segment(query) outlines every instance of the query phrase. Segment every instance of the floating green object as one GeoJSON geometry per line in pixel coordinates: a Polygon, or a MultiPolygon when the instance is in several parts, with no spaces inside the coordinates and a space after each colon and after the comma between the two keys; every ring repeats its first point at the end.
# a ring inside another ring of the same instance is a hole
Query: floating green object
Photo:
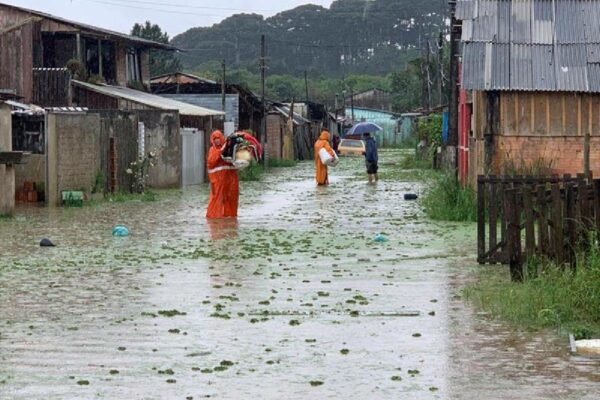
{"type": "Polygon", "coordinates": [[[112,235],[115,237],[126,237],[130,235],[129,231],[127,227],[120,225],[113,227],[112,235]]]}
{"type": "Polygon", "coordinates": [[[83,206],[84,198],[84,193],[81,191],[64,191],[60,194],[62,194],[62,201],[63,205],[68,206],[74,206],[79,207],[83,206]]]}

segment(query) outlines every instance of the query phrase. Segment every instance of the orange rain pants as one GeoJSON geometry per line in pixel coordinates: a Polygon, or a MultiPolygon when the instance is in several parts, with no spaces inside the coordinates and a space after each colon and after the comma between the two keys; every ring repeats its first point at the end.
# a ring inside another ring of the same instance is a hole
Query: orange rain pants
{"type": "Polygon", "coordinates": [[[237,217],[239,198],[239,180],[238,173],[232,164],[223,160],[221,156],[223,148],[225,144],[225,138],[222,132],[216,130],[211,136],[211,141],[212,147],[210,148],[207,163],[207,168],[210,185],[210,195],[206,218],[211,219],[237,217]]]}
{"type": "Polygon", "coordinates": [[[328,176],[328,169],[326,165],[322,163],[320,158],[319,153],[322,148],[325,148],[328,153],[332,156],[336,155],[335,154],[329,143],[330,135],[328,131],[323,131],[314,146],[314,156],[316,168],[316,180],[318,185],[329,185],[328,176]]]}

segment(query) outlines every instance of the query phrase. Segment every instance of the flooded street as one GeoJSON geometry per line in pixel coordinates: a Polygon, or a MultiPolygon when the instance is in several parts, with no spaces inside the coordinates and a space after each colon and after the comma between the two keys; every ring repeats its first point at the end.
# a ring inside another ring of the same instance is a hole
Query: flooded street
{"type": "MultiPolygon", "coordinates": [[[[424,192],[408,172],[374,186],[366,185],[361,159],[343,159],[341,166],[331,171],[331,187],[316,188],[311,163],[273,171],[261,182],[243,183],[239,220],[207,223],[203,216],[208,194],[206,188],[163,193],[159,202],[100,203],[79,209],[21,209],[13,220],[0,220],[0,399],[522,399],[596,399],[600,397],[600,362],[570,356],[566,338],[551,333],[534,336],[514,331],[477,313],[459,297],[462,288],[474,269],[475,229],[473,225],[428,222],[419,203],[404,201],[403,194],[424,192]],[[112,238],[111,231],[116,224],[124,224],[132,231],[129,238],[112,238]],[[46,236],[57,244],[57,248],[40,248],[37,243],[46,236]],[[388,241],[375,241],[379,233],[388,241]]],[[[382,171],[390,170],[403,154],[398,151],[383,151],[382,171]]]]}

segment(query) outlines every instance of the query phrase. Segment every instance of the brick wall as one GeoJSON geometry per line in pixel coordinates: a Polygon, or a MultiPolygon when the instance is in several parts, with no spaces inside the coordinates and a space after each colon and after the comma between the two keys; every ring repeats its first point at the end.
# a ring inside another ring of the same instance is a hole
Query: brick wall
{"type": "MultiPolygon", "coordinates": [[[[563,174],[568,173],[573,174],[582,173],[584,168],[584,136],[534,137],[498,136],[496,143],[496,153],[494,159],[495,171],[500,172],[506,164],[506,160],[510,160],[518,166],[537,169],[546,165],[551,173],[563,174]]],[[[590,148],[590,167],[595,176],[600,176],[600,137],[591,137],[590,148]]]]}

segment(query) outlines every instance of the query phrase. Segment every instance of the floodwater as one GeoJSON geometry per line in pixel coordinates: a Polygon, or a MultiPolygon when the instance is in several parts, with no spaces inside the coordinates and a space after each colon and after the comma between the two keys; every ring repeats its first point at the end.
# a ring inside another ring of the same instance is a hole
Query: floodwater
{"type": "MultiPolygon", "coordinates": [[[[566,338],[550,333],[534,335],[517,332],[472,310],[459,296],[474,267],[474,226],[433,223],[426,219],[418,202],[403,201],[403,193],[424,191],[421,184],[410,182],[411,174],[370,187],[355,173],[363,169],[360,159],[345,159],[332,173],[330,188],[318,188],[313,184],[311,163],[272,172],[262,183],[243,183],[239,220],[208,223],[202,218],[207,198],[206,188],[162,194],[160,202],[103,203],[78,209],[21,209],[15,219],[0,221],[0,399],[530,399],[596,399],[600,397],[600,362],[569,355],[566,338]],[[129,238],[112,238],[111,229],[119,223],[128,226],[132,234],[129,238]],[[39,248],[38,241],[45,236],[56,242],[57,248],[39,248]],[[376,244],[376,234],[383,234],[389,241],[376,244]]],[[[383,172],[401,158],[401,151],[383,151],[383,172]]]]}

